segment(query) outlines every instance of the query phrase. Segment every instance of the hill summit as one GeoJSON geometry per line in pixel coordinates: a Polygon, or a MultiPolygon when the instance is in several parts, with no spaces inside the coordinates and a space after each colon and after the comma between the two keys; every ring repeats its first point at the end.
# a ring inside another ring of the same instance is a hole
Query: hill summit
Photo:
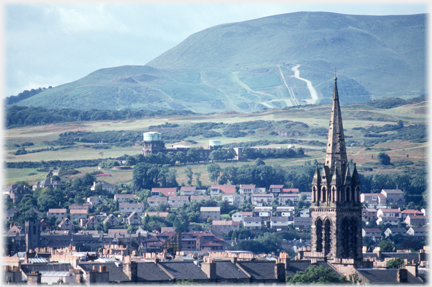
{"type": "Polygon", "coordinates": [[[173,48],[167,51],[144,66],[123,66],[98,70],[79,80],[47,90],[21,101],[17,105],[83,109],[148,109],[152,110],[187,109],[196,112],[219,112],[228,111],[251,112],[266,108],[281,108],[287,106],[330,102],[336,67],[341,104],[366,102],[370,100],[389,97],[412,98],[425,93],[425,83],[426,15],[376,16],[346,15],[320,12],[298,12],[267,17],[243,22],[220,25],[195,33],[173,48]]]}

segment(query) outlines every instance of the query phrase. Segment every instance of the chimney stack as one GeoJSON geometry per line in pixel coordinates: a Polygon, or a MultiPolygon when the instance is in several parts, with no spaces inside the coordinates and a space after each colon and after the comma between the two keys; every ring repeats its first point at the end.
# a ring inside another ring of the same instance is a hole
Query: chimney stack
{"type": "Polygon", "coordinates": [[[405,283],[408,282],[408,273],[407,269],[403,268],[399,268],[397,271],[397,281],[401,283],[405,283]]]}
{"type": "Polygon", "coordinates": [[[216,266],[215,259],[213,258],[205,258],[202,264],[201,263],[201,268],[202,270],[210,280],[215,280],[216,278],[216,266]]]}

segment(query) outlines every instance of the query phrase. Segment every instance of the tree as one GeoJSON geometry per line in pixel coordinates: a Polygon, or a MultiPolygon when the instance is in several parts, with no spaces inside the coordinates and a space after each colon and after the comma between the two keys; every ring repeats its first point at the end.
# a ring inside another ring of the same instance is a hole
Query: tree
{"type": "Polygon", "coordinates": [[[219,165],[217,164],[211,164],[207,166],[207,170],[209,173],[209,177],[212,182],[216,183],[220,175],[221,169],[219,165]]]}
{"type": "Polygon", "coordinates": [[[265,165],[265,163],[261,158],[257,158],[254,163],[254,165],[258,166],[265,165]]]}
{"type": "Polygon", "coordinates": [[[287,276],[286,281],[290,283],[296,284],[298,283],[302,284],[319,283],[348,283],[348,280],[343,276],[338,277],[331,268],[326,268],[322,266],[315,265],[311,265],[304,271],[300,271],[295,274],[294,277],[290,276],[287,276]]]}
{"type": "Polygon", "coordinates": [[[382,252],[389,252],[393,251],[393,250],[395,246],[393,242],[389,240],[383,240],[379,243],[378,247],[379,246],[382,252]]]}
{"type": "Polygon", "coordinates": [[[391,160],[390,156],[388,156],[388,154],[382,152],[378,154],[378,160],[380,164],[389,165],[391,160]]]}
{"type": "Polygon", "coordinates": [[[404,260],[400,258],[394,258],[396,259],[392,259],[388,261],[386,265],[388,267],[386,268],[392,269],[396,269],[403,265],[404,264],[404,260]]]}
{"type": "Polygon", "coordinates": [[[202,184],[202,182],[200,180],[201,173],[197,173],[199,172],[195,173],[194,172],[197,187],[200,188],[201,188],[202,184]]]}
{"type": "Polygon", "coordinates": [[[190,185],[192,184],[193,176],[193,172],[190,166],[187,166],[184,172],[185,173],[188,180],[187,179],[187,184],[190,185]]]}

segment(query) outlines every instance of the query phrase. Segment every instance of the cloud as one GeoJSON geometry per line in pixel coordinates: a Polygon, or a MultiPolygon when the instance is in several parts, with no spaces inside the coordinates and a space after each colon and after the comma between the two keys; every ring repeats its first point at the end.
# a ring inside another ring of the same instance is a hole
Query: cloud
{"type": "Polygon", "coordinates": [[[44,8],[45,17],[53,17],[57,20],[59,25],[57,28],[66,33],[94,32],[103,31],[108,31],[127,32],[128,30],[127,26],[122,23],[116,16],[105,9],[106,4],[81,4],[79,5],[50,5],[44,8]]]}

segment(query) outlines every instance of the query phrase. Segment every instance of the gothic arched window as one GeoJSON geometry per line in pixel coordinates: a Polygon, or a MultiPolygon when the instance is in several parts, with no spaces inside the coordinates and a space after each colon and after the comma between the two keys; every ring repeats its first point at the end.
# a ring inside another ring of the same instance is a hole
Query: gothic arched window
{"type": "Polygon", "coordinates": [[[331,223],[329,219],[326,219],[324,225],[324,249],[325,255],[326,255],[330,253],[331,245],[331,223]]]}
{"type": "Polygon", "coordinates": [[[319,218],[318,218],[315,223],[316,231],[316,252],[322,252],[323,247],[322,236],[323,238],[322,229],[322,220],[319,218]]]}

